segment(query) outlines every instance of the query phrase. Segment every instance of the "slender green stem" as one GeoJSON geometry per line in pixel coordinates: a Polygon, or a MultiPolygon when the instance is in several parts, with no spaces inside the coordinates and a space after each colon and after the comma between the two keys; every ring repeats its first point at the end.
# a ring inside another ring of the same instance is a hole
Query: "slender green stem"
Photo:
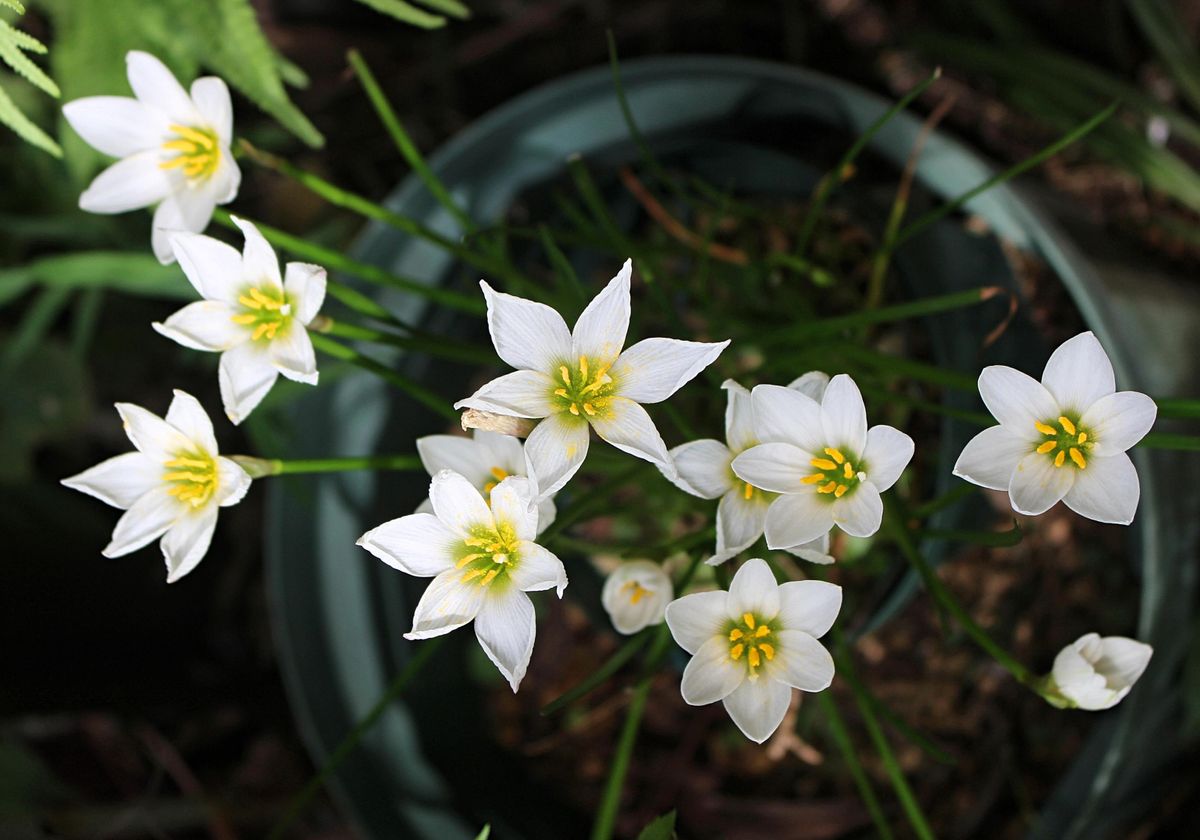
{"type": "Polygon", "coordinates": [[[548,716],[586,696],[619,670],[622,666],[636,655],[649,641],[654,631],[647,629],[626,641],[604,664],[585,679],[543,707],[540,713],[544,716],[548,716]]]}
{"type": "Polygon", "coordinates": [[[938,540],[962,542],[989,547],[1011,547],[1020,543],[1023,537],[1023,533],[1014,520],[1012,528],[1006,531],[996,531],[957,529],[941,530],[937,529],[923,530],[920,535],[927,540],[938,540]]]}
{"type": "Polygon", "coordinates": [[[924,520],[966,498],[976,493],[978,489],[975,485],[965,482],[961,482],[945,493],[938,497],[915,508],[910,512],[912,517],[919,520],[924,520]]]}
{"type": "Polygon", "coordinates": [[[1139,442],[1138,446],[1153,449],[1162,449],[1186,451],[1200,451],[1200,437],[1184,434],[1158,433],[1149,433],[1139,442]]]}
{"type": "Polygon", "coordinates": [[[334,320],[326,316],[318,316],[310,327],[318,332],[347,339],[366,341],[425,353],[430,355],[471,364],[491,364],[495,358],[490,352],[464,343],[460,340],[444,338],[429,334],[404,336],[334,320]]]}
{"type": "MultiPolygon", "coordinates": [[[[640,680],[635,688],[618,741],[613,761],[596,816],[591,835],[592,840],[608,840],[612,837],[619,808],[621,793],[652,684],[653,676],[649,675],[640,680]]],[[[659,634],[665,629],[664,625],[659,628],[659,634]]]]}
{"type": "Polygon", "coordinates": [[[285,836],[287,830],[325,783],[354,751],[365,736],[389,707],[403,692],[414,677],[431,658],[445,638],[438,637],[419,644],[415,652],[379,699],[337,746],[319,771],[291,801],[283,815],[269,833],[268,840],[277,840],[285,836]]]}
{"type": "Polygon", "coordinates": [[[335,358],[352,363],[378,376],[401,390],[435,412],[451,420],[457,420],[459,415],[445,400],[424,386],[377,361],[320,334],[310,333],[310,339],[316,349],[335,358]]]}
{"type": "Polygon", "coordinates": [[[581,306],[585,306],[587,302],[587,297],[582,283],[570,262],[559,247],[549,228],[544,224],[538,226],[538,235],[560,286],[567,295],[574,299],[575,303],[581,306]]]}
{"type": "Polygon", "coordinates": [[[560,511],[555,520],[540,536],[540,542],[544,545],[549,545],[557,534],[564,532],[567,528],[606,508],[613,492],[626,485],[633,478],[649,469],[649,464],[635,462],[607,479],[581,499],[572,503],[565,511],[560,511]]]}
{"type": "Polygon", "coordinates": [[[816,695],[827,720],[831,734],[840,751],[862,799],[874,823],[879,836],[885,840],[890,840],[894,837],[877,797],[864,770],[849,736],[846,724],[827,690],[816,695]]]}
{"type": "Polygon", "coordinates": [[[1155,402],[1158,408],[1158,416],[1187,419],[1195,419],[1200,418],[1200,400],[1183,398],[1155,398],[1155,402]]]}
{"type": "Polygon", "coordinates": [[[265,459],[252,456],[232,455],[231,459],[240,464],[252,478],[258,478],[277,475],[312,474],[362,470],[385,470],[418,471],[424,468],[420,458],[414,455],[387,455],[318,459],[265,459]]]}

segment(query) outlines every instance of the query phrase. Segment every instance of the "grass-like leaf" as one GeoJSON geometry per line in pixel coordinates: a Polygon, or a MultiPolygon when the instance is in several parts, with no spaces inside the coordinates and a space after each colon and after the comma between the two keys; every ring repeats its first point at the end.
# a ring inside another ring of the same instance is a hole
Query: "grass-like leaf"
{"type": "Polygon", "coordinates": [[[426,29],[436,29],[444,26],[447,21],[445,17],[428,13],[402,0],[356,0],[359,2],[382,13],[408,24],[426,29]]]}

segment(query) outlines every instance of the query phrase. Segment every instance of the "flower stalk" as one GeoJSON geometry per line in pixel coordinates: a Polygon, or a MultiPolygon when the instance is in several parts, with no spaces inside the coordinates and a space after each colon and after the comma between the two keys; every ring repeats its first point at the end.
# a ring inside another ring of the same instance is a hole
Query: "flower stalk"
{"type": "Polygon", "coordinates": [[[283,475],[312,474],[367,470],[400,471],[416,471],[422,468],[420,457],[413,455],[390,455],[320,459],[269,459],[243,455],[231,455],[230,459],[237,463],[253,478],[283,475]]]}

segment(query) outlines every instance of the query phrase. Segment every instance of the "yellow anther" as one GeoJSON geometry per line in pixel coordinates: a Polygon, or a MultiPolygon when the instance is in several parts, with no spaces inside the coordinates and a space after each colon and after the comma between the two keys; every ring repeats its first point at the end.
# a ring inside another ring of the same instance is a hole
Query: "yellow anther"
{"type": "Polygon", "coordinates": [[[485,555],[481,553],[472,553],[467,555],[466,555],[456,563],[456,568],[462,568],[485,555]]]}
{"type": "Polygon", "coordinates": [[[632,590],[630,598],[631,604],[635,605],[647,595],[651,594],[651,590],[644,587],[636,581],[629,581],[621,588],[624,590],[632,590]]]}
{"type": "Polygon", "coordinates": [[[574,403],[572,403],[569,409],[570,413],[576,416],[580,416],[580,411],[578,405],[574,403]]]}
{"type": "Polygon", "coordinates": [[[739,628],[735,628],[730,631],[729,638],[730,641],[736,641],[744,636],[743,632],[739,628]]]}
{"type": "Polygon", "coordinates": [[[1080,432],[1077,438],[1077,443],[1081,444],[1085,443],[1088,439],[1088,434],[1085,432],[1080,432]]]}
{"type": "Polygon", "coordinates": [[[262,304],[252,296],[244,295],[240,295],[238,298],[238,302],[244,306],[251,309],[258,310],[262,309],[262,304]]]}
{"type": "Polygon", "coordinates": [[[590,416],[595,416],[596,412],[593,404],[589,402],[583,403],[583,408],[586,414],[590,416]]]}
{"type": "Polygon", "coordinates": [[[760,624],[754,634],[756,638],[761,638],[765,636],[770,634],[771,630],[769,626],[765,624],[761,625],[760,624]]]}
{"type": "Polygon", "coordinates": [[[843,466],[843,474],[846,479],[850,479],[854,477],[855,473],[852,466],[849,462],[845,462],[843,466]]]}
{"type": "Polygon", "coordinates": [[[471,581],[477,577],[484,575],[485,571],[482,569],[472,569],[463,575],[462,582],[466,583],[471,581]]]}
{"type": "Polygon", "coordinates": [[[245,313],[238,315],[232,316],[231,320],[235,323],[242,325],[249,325],[254,323],[257,319],[255,314],[245,313]]]}
{"type": "Polygon", "coordinates": [[[775,653],[773,645],[766,643],[759,643],[758,648],[767,659],[769,661],[773,660],[775,653]]]}
{"type": "Polygon", "coordinates": [[[825,454],[829,455],[837,464],[842,464],[845,460],[845,456],[837,449],[828,447],[823,450],[825,454]]]}
{"type": "Polygon", "coordinates": [[[1058,419],[1062,427],[1068,434],[1072,435],[1076,434],[1076,428],[1073,422],[1068,418],[1064,416],[1060,416],[1058,419]]]}
{"type": "Polygon", "coordinates": [[[1076,466],[1080,469],[1086,469],[1086,461],[1079,449],[1072,446],[1069,450],[1069,456],[1076,466]]]}
{"type": "Polygon", "coordinates": [[[557,388],[554,393],[555,395],[564,398],[570,397],[568,391],[564,388],[557,388]]]}
{"type": "Polygon", "coordinates": [[[753,630],[756,626],[756,622],[754,616],[748,612],[743,614],[743,622],[749,629],[753,630]]]}
{"type": "Polygon", "coordinates": [[[600,388],[612,382],[612,378],[602,371],[593,382],[581,390],[581,395],[585,395],[596,391],[600,388]]]}
{"type": "Polygon", "coordinates": [[[1054,463],[1055,467],[1061,467],[1064,465],[1067,454],[1065,450],[1060,450],[1055,458],[1054,463]]]}
{"type": "Polygon", "coordinates": [[[1045,435],[1057,435],[1057,430],[1047,424],[1040,422],[1035,422],[1035,428],[1041,433],[1045,435]]]}
{"type": "Polygon", "coordinates": [[[211,149],[215,146],[212,136],[206,132],[182,125],[174,124],[169,126],[170,130],[177,135],[205,149],[211,149]]]}
{"type": "Polygon", "coordinates": [[[746,501],[752,499],[754,492],[754,487],[747,482],[744,483],[743,496],[746,501]]]}
{"type": "Polygon", "coordinates": [[[486,546],[486,551],[494,553],[500,551],[503,547],[501,543],[497,542],[492,542],[486,546]]]}
{"type": "Polygon", "coordinates": [[[751,647],[748,656],[748,661],[751,668],[756,668],[760,666],[761,662],[761,658],[757,647],[751,647]]]}
{"type": "Polygon", "coordinates": [[[838,469],[838,465],[829,459],[823,459],[815,458],[810,461],[810,465],[822,470],[836,471],[838,469]]]}
{"type": "Polygon", "coordinates": [[[805,477],[800,481],[804,484],[814,484],[826,480],[826,475],[822,473],[815,473],[805,477]]]}
{"type": "Polygon", "coordinates": [[[502,481],[508,477],[508,473],[497,465],[496,467],[492,467],[490,471],[491,475],[495,477],[497,481],[502,481]]]}
{"type": "Polygon", "coordinates": [[[571,386],[571,382],[570,373],[566,365],[561,365],[559,369],[560,375],[565,385],[571,386]]]}
{"type": "Polygon", "coordinates": [[[252,340],[258,340],[267,334],[270,330],[270,324],[266,323],[260,323],[255,329],[251,336],[252,340]]]}
{"type": "Polygon", "coordinates": [[[1035,451],[1039,454],[1045,454],[1055,449],[1057,445],[1057,440],[1050,440],[1041,444],[1035,451]]]}
{"type": "Polygon", "coordinates": [[[835,498],[841,498],[849,489],[847,485],[838,485],[834,492],[835,498]]]}
{"type": "Polygon", "coordinates": [[[181,467],[193,467],[207,470],[211,468],[211,464],[206,461],[198,459],[183,457],[179,457],[165,462],[163,466],[176,468],[181,467]]]}
{"type": "Polygon", "coordinates": [[[817,489],[819,493],[826,494],[834,492],[838,485],[835,481],[829,481],[828,483],[822,486],[817,489]]]}
{"type": "Polygon", "coordinates": [[[210,476],[206,473],[201,473],[186,471],[177,471],[164,474],[163,481],[184,481],[203,482],[208,480],[210,476]]]}
{"type": "Polygon", "coordinates": [[[162,162],[159,165],[161,169],[168,170],[175,168],[183,167],[187,165],[187,158],[183,156],[179,156],[162,162]]]}
{"type": "Polygon", "coordinates": [[[481,581],[480,585],[484,587],[488,586],[495,578],[499,574],[499,569],[493,568],[487,572],[481,581]]]}
{"type": "Polygon", "coordinates": [[[745,644],[737,644],[730,649],[730,653],[731,659],[736,660],[740,659],[745,649],[745,644]]]}
{"type": "Polygon", "coordinates": [[[579,360],[579,368],[582,381],[586,382],[588,378],[588,365],[586,357],[581,356],[579,360]]]}

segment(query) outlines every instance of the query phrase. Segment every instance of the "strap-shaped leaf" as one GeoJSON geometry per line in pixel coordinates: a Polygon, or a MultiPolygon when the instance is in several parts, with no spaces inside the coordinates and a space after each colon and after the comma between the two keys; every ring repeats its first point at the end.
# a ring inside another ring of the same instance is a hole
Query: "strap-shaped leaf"
{"type": "Polygon", "coordinates": [[[421,10],[403,0],[357,0],[361,3],[403,22],[425,29],[433,29],[443,27],[446,23],[446,17],[431,14],[421,10]]]}

